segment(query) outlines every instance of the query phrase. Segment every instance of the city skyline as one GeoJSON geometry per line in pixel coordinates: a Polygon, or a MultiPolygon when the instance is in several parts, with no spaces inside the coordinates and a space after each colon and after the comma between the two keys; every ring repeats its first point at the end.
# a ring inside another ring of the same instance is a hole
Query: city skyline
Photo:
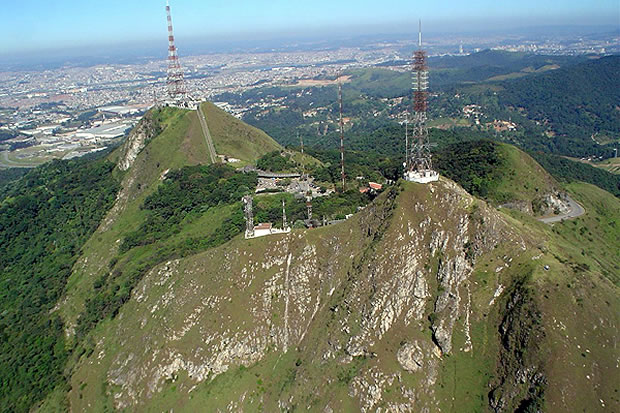
{"type": "MultiPolygon", "coordinates": [[[[554,0],[542,3],[531,0],[508,4],[487,0],[465,2],[417,3],[395,0],[379,3],[368,0],[332,2],[325,0],[293,5],[282,0],[264,1],[245,1],[230,3],[220,1],[202,2],[195,0],[179,0],[170,2],[178,40],[239,40],[300,35],[320,34],[350,27],[353,34],[408,31],[410,22],[422,18],[429,31],[453,30],[472,31],[506,29],[532,25],[608,25],[620,27],[620,4],[614,0],[600,0],[590,3],[573,0],[565,1],[554,0]]],[[[116,0],[95,3],[66,0],[58,2],[44,2],[40,0],[27,0],[3,5],[7,21],[7,35],[0,43],[0,55],[26,54],[59,49],[141,42],[166,41],[164,1],[138,2],[123,2],[116,0]]]]}

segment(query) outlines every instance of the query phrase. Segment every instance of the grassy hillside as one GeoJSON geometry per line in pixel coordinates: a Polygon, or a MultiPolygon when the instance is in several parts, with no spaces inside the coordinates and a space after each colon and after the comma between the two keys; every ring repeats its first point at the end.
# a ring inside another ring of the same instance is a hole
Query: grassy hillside
{"type": "Polygon", "coordinates": [[[211,135],[213,139],[216,151],[218,155],[224,155],[236,158],[248,162],[254,161],[266,153],[281,149],[280,145],[278,144],[264,132],[246,124],[220,109],[210,102],[206,102],[201,105],[201,109],[205,115],[211,135]]]}
{"type": "Polygon", "coordinates": [[[506,215],[469,196],[448,180],[431,185],[405,184],[387,191],[364,211],[345,223],[314,230],[249,240],[238,237],[220,247],[180,259],[167,261],[149,271],[116,317],[99,325],[92,335],[93,348],[81,357],[72,375],[68,399],[73,410],[105,411],[112,408],[145,411],[195,411],[203,409],[246,411],[302,410],[365,411],[400,408],[435,409],[446,412],[531,410],[562,411],[605,405],[615,409],[614,384],[605,378],[613,376],[616,356],[612,343],[618,332],[618,291],[605,274],[617,260],[618,240],[612,240],[617,213],[601,210],[603,205],[617,206],[618,200],[591,186],[577,185],[570,188],[590,215],[551,227],[513,210],[506,215]],[[583,255],[573,238],[591,219],[599,223],[601,231],[583,255]],[[611,240],[611,245],[589,254],[589,249],[611,240]]]}
{"type": "Polygon", "coordinates": [[[483,198],[496,205],[505,204],[510,204],[539,215],[544,212],[542,203],[545,196],[559,192],[559,185],[537,162],[524,152],[511,145],[482,140],[456,143],[440,148],[434,157],[436,166],[441,173],[454,180],[464,187],[468,192],[483,198]]]}
{"type": "MultiPolygon", "coordinates": [[[[154,113],[151,121],[159,123],[162,132],[156,136],[150,136],[146,147],[138,153],[132,166],[126,173],[115,171],[122,179],[122,188],[115,206],[103,221],[95,234],[83,247],[82,254],[69,279],[66,295],[60,310],[71,338],[80,313],[84,310],[86,300],[91,294],[93,282],[109,269],[109,264],[115,256],[118,246],[116,241],[121,240],[124,234],[138,228],[144,216],[144,212],[140,209],[140,205],[149,194],[155,191],[166,171],[188,165],[208,162],[207,149],[201,134],[198,120],[195,113],[171,108],[163,108],[154,113]]],[[[118,160],[121,148],[110,155],[111,159],[118,160]]]]}
{"type": "MultiPolygon", "coordinates": [[[[448,178],[429,185],[398,182],[373,201],[356,191],[316,200],[315,214],[332,216],[358,212],[341,224],[248,240],[240,235],[244,224],[239,196],[253,191],[257,176],[237,174],[229,165],[211,165],[196,113],[165,107],[147,115],[131,139],[144,139],[145,147],[132,150],[131,141],[108,158],[131,166],[125,171],[99,160],[102,171],[84,170],[54,174],[53,184],[38,184],[35,200],[17,192],[2,203],[16,219],[0,227],[26,231],[23,238],[8,236],[1,248],[17,239],[24,262],[15,260],[15,251],[7,248],[5,268],[22,265],[3,279],[5,296],[3,317],[31,317],[32,324],[2,320],[0,340],[7,367],[3,379],[3,409],[27,411],[34,401],[46,397],[39,411],[199,411],[205,409],[243,411],[329,411],[422,410],[499,412],[584,410],[603,404],[615,411],[619,406],[613,377],[617,355],[613,343],[618,333],[619,199],[589,184],[573,183],[566,188],[587,211],[582,218],[549,226],[517,211],[494,208],[507,200],[533,204],[542,194],[555,191],[558,184],[530,157],[512,146],[486,142],[460,143],[445,153],[446,168],[460,184],[490,201],[474,198],[448,178]],[[24,225],[33,217],[31,203],[44,209],[65,204],[64,212],[40,215],[52,227],[24,225]],[[11,300],[34,287],[32,296],[20,302],[34,303],[39,312],[17,311],[11,300]],[[91,183],[78,205],[64,192],[83,180],[91,183]],[[30,273],[40,256],[52,259],[54,274],[30,273]],[[47,359],[28,358],[28,350],[43,345],[47,359]],[[14,330],[21,325],[31,326],[32,337],[14,330]],[[38,242],[28,231],[45,227],[38,242]],[[117,194],[105,183],[120,181],[120,190],[117,194]],[[18,290],[10,282],[25,277],[18,290]],[[25,352],[14,351],[23,338],[25,352]],[[107,204],[90,202],[104,197],[107,204]]],[[[224,154],[250,161],[280,147],[210,104],[203,105],[214,139],[233,152],[224,154]]],[[[287,194],[256,198],[256,219],[278,221],[282,198],[293,220],[304,216],[304,205],[287,194]]],[[[393,163],[358,154],[357,164],[386,175],[397,173],[393,163]]]]}

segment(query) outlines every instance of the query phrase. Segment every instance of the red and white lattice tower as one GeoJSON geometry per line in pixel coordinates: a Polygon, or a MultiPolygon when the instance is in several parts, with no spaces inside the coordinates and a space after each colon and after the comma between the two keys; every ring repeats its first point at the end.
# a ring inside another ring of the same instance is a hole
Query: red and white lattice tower
{"type": "Polygon", "coordinates": [[[168,39],[169,43],[168,54],[167,85],[168,92],[171,99],[178,102],[183,103],[187,100],[187,90],[185,85],[183,69],[181,67],[175,45],[170,7],[168,0],[166,3],[166,8],[168,28],[168,39]]]}
{"type": "MultiPolygon", "coordinates": [[[[422,48],[422,42],[421,23],[420,21],[418,43],[419,49],[414,52],[413,71],[413,127],[411,139],[411,147],[406,149],[406,157],[404,177],[406,180],[421,183],[427,183],[439,180],[439,174],[432,169],[431,155],[428,129],[426,124],[428,104],[428,67],[426,61],[427,57],[426,53],[422,48]]],[[[409,146],[409,137],[407,133],[407,123],[406,125],[406,145],[409,146]]]]}

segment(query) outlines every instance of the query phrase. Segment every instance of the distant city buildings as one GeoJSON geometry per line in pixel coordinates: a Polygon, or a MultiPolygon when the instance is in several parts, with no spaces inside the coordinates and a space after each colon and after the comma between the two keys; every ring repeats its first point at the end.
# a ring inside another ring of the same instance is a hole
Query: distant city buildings
{"type": "MultiPolygon", "coordinates": [[[[56,157],[74,156],[103,148],[120,138],[136,123],[147,109],[164,100],[166,95],[166,59],[136,64],[108,64],[89,67],[67,67],[51,70],[12,72],[0,72],[0,129],[16,136],[0,143],[0,149],[31,147],[36,148],[21,156],[36,158],[33,154],[46,154],[56,157]]],[[[316,79],[334,78],[341,70],[349,68],[381,67],[402,72],[408,70],[408,51],[412,44],[408,41],[381,41],[361,47],[346,47],[330,50],[286,51],[279,52],[215,54],[183,57],[186,84],[193,97],[200,100],[211,99],[226,92],[237,94],[259,87],[289,85],[300,85],[299,96],[312,93],[311,86],[320,86],[316,79]]],[[[545,54],[603,54],[620,52],[620,36],[615,34],[597,39],[549,39],[516,41],[507,43],[498,38],[462,38],[448,37],[428,42],[431,56],[456,54],[454,44],[459,44],[458,54],[477,52],[484,48],[545,54]]],[[[216,104],[240,119],[249,111],[267,113],[274,108],[286,109],[284,98],[267,97],[244,105],[220,99],[216,104]]],[[[303,111],[304,118],[314,118],[329,112],[327,107],[312,107],[303,111]]],[[[463,109],[463,115],[474,119],[479,125],[480,109],[472,106],[463,109]]],[[[398,98],[387,101],[391,108],[400,105],[398,98]]],[[[402,122],[401,114],[391,113],[389,117],[402,122]]],[[[492,125],[494,129],[511,128],[505,125],[492,125]]],[[[320,124],[316,127],[327,128],[327,124],[320,124]]]]}

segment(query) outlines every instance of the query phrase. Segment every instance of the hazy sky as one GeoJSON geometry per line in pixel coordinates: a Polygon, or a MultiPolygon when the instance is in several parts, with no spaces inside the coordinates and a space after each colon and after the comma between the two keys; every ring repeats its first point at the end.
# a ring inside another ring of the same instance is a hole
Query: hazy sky
{"type": "MultiPolygon", "coordinates": [[[[257,34],[299,31],[306,32],[332,30],[337,27],[369,25],[369,30],[402,30],[408,20],[414,23],[420,18],[437,30],[451,27],[463,30],[477,31],[487,24],[496,28],[508,24],[513,27],[546,24],[614,24],[620,27],[620,0],[430,0],[424,1],[400,0],[170,0],[177,38],[234,36],[251,38],[257,34]],[[458,20],[459,26],[451,25],[458,20]]],[[[132,43],[157,39],[166,42],[165,0],[14,0],[2,2],[4,34],[0,41],[0,55],[37,50],[65,48],[124,42],[132,43]]]]}

